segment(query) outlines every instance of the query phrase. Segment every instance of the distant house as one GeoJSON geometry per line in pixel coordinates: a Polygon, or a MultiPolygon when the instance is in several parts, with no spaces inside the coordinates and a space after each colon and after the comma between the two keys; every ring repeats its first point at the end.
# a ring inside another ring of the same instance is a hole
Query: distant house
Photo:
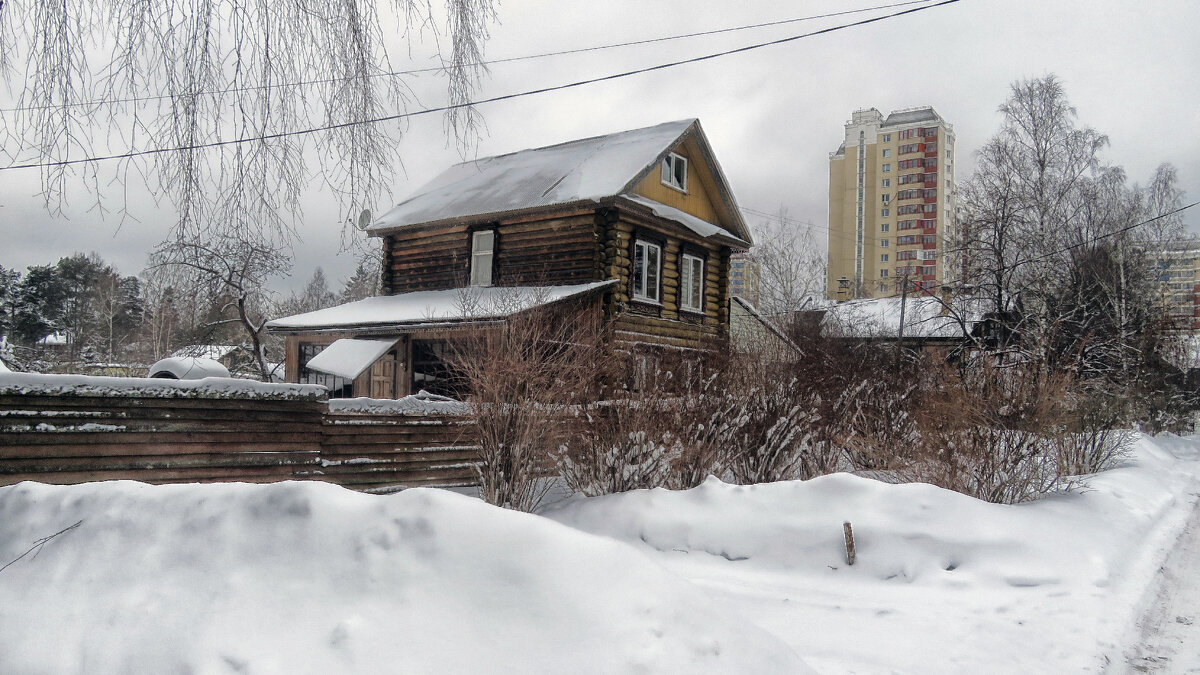
{"type": "Polygon", "coordinates": [[[39,347],[44,347],[54,349],[65,349],[71,342],[71,337],[67,332],[56,331],[37,340],[35,344],[39,347]]]}
{"type": "Polygon", "coordinates": [[[290,382],[323,382],[338,395],[396,398],[424,389],[435,392],[446,377],[446,355],[453,342],[472,331],[487,330],[519,312],[586,311],[610,328],[613,351],[643,360],[721,348],[728,344],[730,329],[730,254],[750,247],[750,236],[729,186],[698,121],[684,120],[454,165],[368,226],[368,233],[384,240],[383,296],[268,322],[268,330],[287,336],[286,379],[290,382]]]}
{"type": "Polygon", "coordinates": [[[954,349],[972,342],[984,327],[985,305],[982,301],[966,298],[945,299],[933,296],[895,297],[855,300],[832,304],[816,311],[822,335],[830,338],[857,341],[898,343],[914,349],[939,350],[954,349]]]}

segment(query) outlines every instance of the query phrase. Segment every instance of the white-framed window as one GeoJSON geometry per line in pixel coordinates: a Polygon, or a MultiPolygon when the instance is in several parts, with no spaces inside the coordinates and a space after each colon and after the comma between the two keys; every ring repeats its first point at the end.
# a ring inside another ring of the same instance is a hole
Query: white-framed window
{"type": "Polygon", "coordinates": [[[661,253],[661,247],[657,244],[645,241],[637,240],[634,246],[633,275],[633,299],[656,303],[660,301],[661,253]]]}
{"type": "Polygon", "coordinates": [[[883,247],[888,247],[889,245],[889,240],[886,238],[884,238],[880,240],[880,246],[883,247]]]}
{"type": "Polygon", "coordinates": [[[891,165],[890,163],[886,163],[882,165],[882,171],[886,173],[891,171],[891,165]]]}
{"type": "Polygon", "coordinates": [[[882,152],[882,156],[883,158],[887,158],[891,156],[891,150],[889,149],[883,149],[882,152]]]}
{"type": "Polygon", "coordinates": [[[881,232],[888,232],[890,228],[890,224],[888,223],[882,223],[881,226],[881,232]]]}
{"type": "Polygon", "coordinates": [[[880,262],[881,262],[885,263],[889,261],[889,254],[881,254],[880,257],[880,262]]]}
{"type": "Polygon", "coordinates": [[[680,305],[681,309],[699,312],[702,308],[704,277],[704,262],[702,258],[684,253],[682,260],[680,283],[680,305]]]}
{"type": "Polygon", "coordinates": [[[890,179],[888,178],[883,178],[881,182],[881,186],[887,188],[885,187],[890,187],[890,179]]]}
{"type": "Polygon", "coordinates": [[[890,209],[888,208],[882,208],[881,211],[881,217],[889,217],[890,215],[890,209]]]}
{"type": "Polygon", "coordinates": [[[887,269],[881,269],[880,272],[880,277],[883,278],[887,278],[889,275],[889,270],[887,269]]]}
{"type": "Polygon", "coordinates": [[[491,286],[493,277],[493,262],[495,239],[495,230],[481,230],[473,233],[472,237],[470,282],[472,286],[491,286]]]}
{"type": "Polygon", "coordinates": [[[661,179],[663,184],[683,192],[687,192],[687,159],[680,155],[674,153],[670,153],[663,159],[662,166],[661,179]]]}
{"type": "Polygon", "coordinates": [[[891,142],[892,138],[890,133],[885,133],[887,134],[883,134],[883,142],[891,142]]]}

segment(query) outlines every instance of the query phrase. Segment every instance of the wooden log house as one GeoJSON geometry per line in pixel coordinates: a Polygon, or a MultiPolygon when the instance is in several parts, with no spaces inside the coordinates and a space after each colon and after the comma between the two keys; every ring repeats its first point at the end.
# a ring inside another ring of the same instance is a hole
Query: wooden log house
{"type": "Polygon", "coordinates": [[[331,387],[331,396],[402,397],[423,388],[438,393],[448,344],[466,331],[486,330],[520,311],[552,311],[562,303],[590,307],[611,331],[612,349],[644,361],[666,353],[685,354],[723,347],[730,338],[729,272],[731,251],[750,247],[750,236],[726,179],[697,120],[686,120],[472,161],[453,166],[368,226],[368,233],[384,241],[383,296],[268,322],[268,329],[286,335],[286,381],[319,382],[331,387]]]}

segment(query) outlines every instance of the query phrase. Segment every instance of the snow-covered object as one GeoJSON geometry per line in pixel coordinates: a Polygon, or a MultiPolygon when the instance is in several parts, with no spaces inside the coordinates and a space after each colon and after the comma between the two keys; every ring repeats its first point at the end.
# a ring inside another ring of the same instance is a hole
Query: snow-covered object
{"type": "Polygon", "coordinates": [[[147,370],[147,377],[154,378],[166,378],[182,380],[196,380],[211,377],[229,378],[230,374],[227,368],[217,361],[209,358],[193,357],[167,357],[156,362],[147,370]]]}
{"type": "Polygon", "coordinates": [[[15,673],[769,673],[811,673],[791,649],[741,616],[726,611],[694,585],[676,577],[625,544],[571,529],[543,518],[488,506],[479,500],[442,490],[416,489],[386,496],[366,495],[319,482],[150,486],[129,481],[63,486],[26,483],[0,488],[0,562],[14,560],[41,538],[80,523],[0,573],[0,671],[15,673]]]}
{"type": "Polygon", "coordinates": [[[717,236],[723,237],[735,245],[750,246],[748,242],[737,237],[717,225],[704,220],[681,210],[635,194],[624,194],[624,198],[648,208],[656,215],[662,218],[676,222],[700,236],[707,238],[717,236]]]}
{"type": "MultiPolygon", "coordinates": [[[[460,163],[448,169],[372,223],[366,231],[377,235],[412,225],[452,221],[477,221],[553,206],[596,203],[619,196],[652,210],[656,215],[678,223],[704,237],[717,237],[734,246],[749,246],[748,235],[734,204],[728,205],[736,225],[733,232],[671,207],[631,192],[647,173],[659,170],[660,159],[691,134],[709,156],[711,152],[697,120],[690,119],[460,163]]],[[[704,157],[716,180],[729,193],[723,172],[713,156],[704,157]]]]}
{"type": "Polygon", "coordinates": [[[422,390],[415,394],[396,399],[377,399],[364,397],[332,399],[328,402],[330,412],[374,414],[434,415],[466,415],[471,411],[468,404],[451,398],[437,395],[422,390]]]}
{"type": "Polygon", "coordinates": [[[784,640],[821,672],[1054,673],[1103,671],[1106,661],[1120,661],[1125,634],[1147,602],[1144,593],[1200,496],[1200,443],[1167,436],[1155,439],[1140,435],[1129,464],[1091,478],[1088,490],[1013,506],[991,504],[925,484],[891,485],[846,474],[751,486],[726,485],[714,478],[691,491],[648,490],[563,502],[543,514],[567,525],[628,543],[677,574],[707,588],[733,612],[743,613],[784,640]],[[857,563],[846,565],[843,522],[851,522],[857,549],[857,563]]]}
{"type": "Polygon", "coordinates": [[[594,201],[626,192],[640,174],[673,146],[697,120],[688,119],[655,126],[465,162],[450,168],[376,220],[366,231],[377,233],[415,224],[503,213],[582,201],[594,201]]]}
{"type": "Polygon", "coordinates": [[[485,321],[502,319],[515,313],[597,291],[617,282],[609,280],[584,284],[557,286],[499,287],[471,287],[430,291],[420,291],[395,295],[373,297],[337,306],[269,321],[267,327],[274,330],[300,330],[312,328],[337,327],[405,326],[412,327],[471,321],[485,321]]]}
{"type": "Polygon", "coordinates": [[[96,376],[20,373],[0,374],[0,394],[99,396],[110,397],[205,398],[253,398],[257,399],[322,400],[328,392],[322,385],[266,383],[241,379],[212,377],[199,380],[182,380],[154,378],[100,377],[96,376]]]}
{"type": "Polygon", "coordinates": [[[954,299],[948,309],[940,298],[921,296],[907,298],[905,303],[898,297],[857,300],[838,303],[828,308],[822,322],[823,329],[828,335],[862,338],[896,338],[899,334],[903,309],[904,338],[963,338],[963,325],[969,333],[983,317],[984,302],[965,298],[954,299]]]}
{"type": "Polygon", "coordinates": [[[396,344],[396,339],[381,340],[359,339],[339,339],[330,344],[308,362],[306,366],[308,369],[352,380],[356,378],[396,344]]]}
{"type": "Polygon", "coordinates": [[[60,331],[55,331],[55,332],[47,335],[36,341],[36,344],[43,346],[64,346],[70,343],[70,339],[68,334],[60,331]]]}
{"type": "Polygon", "coordinates": [[[0,360],[0,373],[11,373],[12,371],[6,366],[2,360],[0,360]]]}

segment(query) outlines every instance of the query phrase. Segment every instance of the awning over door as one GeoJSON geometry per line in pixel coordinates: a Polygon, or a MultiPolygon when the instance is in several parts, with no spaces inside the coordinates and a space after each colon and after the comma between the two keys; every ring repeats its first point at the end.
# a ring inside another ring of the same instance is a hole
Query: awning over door
{"type": "Polygon", "coordinates": [[[382,340],[366,339],[337,339],[305,364],[308,369],[352,380],[356,378],[393,347],[399,341],[395,338],[382,340]]]}

